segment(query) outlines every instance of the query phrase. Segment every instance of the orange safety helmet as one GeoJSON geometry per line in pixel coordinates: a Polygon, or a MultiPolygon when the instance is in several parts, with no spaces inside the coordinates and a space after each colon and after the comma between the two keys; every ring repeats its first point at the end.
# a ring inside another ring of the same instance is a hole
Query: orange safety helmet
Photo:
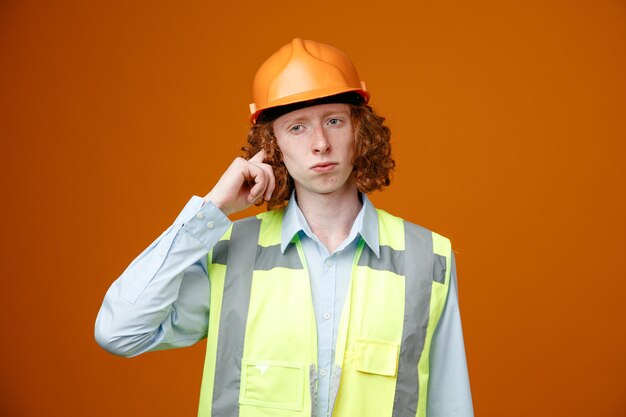
{"type": "Polygon", "coordinates": [[[305,102],[349,92],[358,93],[367,104],[370,96],[348,56],[334,47],[313,41],[296,38],[290,43],[284,46],[266,60],[261,66],[254,77],[253,86],[253,93],[254,103],[250,104],[251,115],[250,120],[254,125],[264,110],[297,103],[305,102]]]}

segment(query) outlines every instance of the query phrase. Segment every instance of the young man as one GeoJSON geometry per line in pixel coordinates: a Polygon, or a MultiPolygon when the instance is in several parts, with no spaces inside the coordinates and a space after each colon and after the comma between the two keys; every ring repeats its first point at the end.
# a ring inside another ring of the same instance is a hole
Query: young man
{"type": "Polygon", "coordinates": [[[141,254],[109,288],[96,322],[96,339],[109,352],[130,357],[148,351],[188,346],[208,336],[199,416],[473,416],[457,298],[454,260],[448,239],[374,208],[365,194],[389,185],[389,172],[395,165],[390,155],[389,130],[367,104],[370,97],[348,57],[333,47],[296,38],[262,64],[255,78],[250,132],[244,158],[237,158],[205,198],[193,197],[170,228],[141,254]],[[263,200],[274,210],[232,224],[226,216],[263,200]]]}

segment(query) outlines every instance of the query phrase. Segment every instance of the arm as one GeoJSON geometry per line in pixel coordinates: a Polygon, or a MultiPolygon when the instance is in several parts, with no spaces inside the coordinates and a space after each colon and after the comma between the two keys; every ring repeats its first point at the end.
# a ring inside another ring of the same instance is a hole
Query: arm
{"type": "Polygon", "coordinates": [[[274,176],[270,166],[263,163],[266,154],[262,150],[249,160],[236,158],[215,186],[204,199],[197,197],[192,198],[171,227],[136,258],[108,290],[96,320],[95,333],[96,341],[107,351],[122,356],[131,357],[147,351],[188,346],[205,337],[207,332],[210,292],[206,261],[206,255],[231,225],[226,215],[245,209],[261,197],[269,201],[274,188],[274,176]]]}
{"type": "Polygon", "coordinates": [[[205,257],[231,224],[227,217],[212,203],[205,203],[201,197],[192,197],[172,226],[136,258],[108,290],[96,320],[95,334],[96,340],[105,350],[118,355],[129,357],[151,350],[188,346],[204,338],[207,330],[210,291],[205,257]]]}
{"type": "Polygon", "coordinates": [[[474,416],[465,352],[457,292],[457,282],[455,261],[453,252],[452,257],[451,279],[449,291],[446,303],[432,341],[430,356],[430,374],[428,394],[427,417],[470,417],[474,416]]]}

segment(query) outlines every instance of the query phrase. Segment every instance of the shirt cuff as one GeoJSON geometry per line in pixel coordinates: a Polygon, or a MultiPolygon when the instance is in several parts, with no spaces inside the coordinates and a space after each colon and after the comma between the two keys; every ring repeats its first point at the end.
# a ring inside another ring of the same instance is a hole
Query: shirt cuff
{"type": "Polygon", "coordinates": [[[232,222],[221,210],[210,201],[205,202],[202,197],[193,196],[182,211],[176,220],[182,224],[183,229],[203,243],[208,248],[212,248],[216,243],[216,236],[222,237],[231,226],[232,222]]]}

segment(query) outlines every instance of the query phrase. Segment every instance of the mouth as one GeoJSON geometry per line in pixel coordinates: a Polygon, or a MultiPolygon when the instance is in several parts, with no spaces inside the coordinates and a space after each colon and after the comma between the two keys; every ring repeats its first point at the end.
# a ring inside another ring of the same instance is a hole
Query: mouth
{"type": "Polygon", "coordinates": [[[333,170],[338,164],[339,163],[333,162],[323,162],[313,165],[310,169],[312,170],[319,173],[329,172],[333,170]]]}

